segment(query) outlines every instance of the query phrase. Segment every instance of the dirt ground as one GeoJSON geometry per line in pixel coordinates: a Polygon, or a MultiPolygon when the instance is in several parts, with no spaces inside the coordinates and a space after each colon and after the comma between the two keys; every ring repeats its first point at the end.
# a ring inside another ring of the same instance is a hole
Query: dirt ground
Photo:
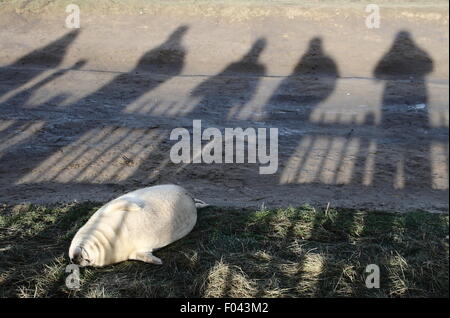
{"type": "Polygon", "coordinates": [[[363,21],[367,15],[362,4],[318,6],[283,4],[268,6],[219,4],[173,5],[152,4],[131,6],[125,11],[111,3],[107,9],[81,7],[81,29],[70,30],[63,26],[67,13],[48,0],[49,5],[33,7],[38,1],[0,2],[0,203],[11,204],[83,201],[104,201],[137,188],[156,184],[175,183],[183,186],[207,203],[220,206],[272,207],[304,204],[392,211],[424,210],[438,212],[448,212],[448,112],[448,3],[437,1],[427,5],[382,6],[381,29],[367,29],[363,21]],[[279,128],[279,169],[274,175],[259,175],[259,164],[173,164],[168,154],[174,142],[168,139],[173,128],[184,127],[191,131],[194,119],[201,119],[203,128],[279,128]]]}

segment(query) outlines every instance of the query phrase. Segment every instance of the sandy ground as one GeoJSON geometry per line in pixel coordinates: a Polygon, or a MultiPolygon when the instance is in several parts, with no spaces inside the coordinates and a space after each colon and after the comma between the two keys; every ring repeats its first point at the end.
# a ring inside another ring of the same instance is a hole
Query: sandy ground
{"type": "Polygon", "coordinates": [[[306,7],[292,4],[269,7],[240,6],[142,7],[125,13],[110,7],[111,12],[82,9],[82,29],[70,31],[64,27],[65,12],[57,9],[27,10],[28,6],[10,6],[1,2],[0,17],[0,203],[11,204],[93,200],[102,201],[143,186],[176,182],[211,204],[225,206],[284,206],[308,203],[316,205],[402,211],[421,209],[431,211],[448,211],[448,7],[436,6],[405,6],[384,8],[381,29],[366,29],[364,7],[306,7]],[[168,154],[174,142],[168,138],[173,128],[184,127],[191,131],[194,119],[201,119],[203,128],[279,128],[279,169],[274,175],[259,175],[259,164],[173,164],[168,154]]]}

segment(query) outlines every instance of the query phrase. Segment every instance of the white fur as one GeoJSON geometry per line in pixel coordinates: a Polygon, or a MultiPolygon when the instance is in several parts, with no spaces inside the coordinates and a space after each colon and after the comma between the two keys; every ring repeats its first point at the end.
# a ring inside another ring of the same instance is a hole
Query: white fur
{"type": "Polygon", "coordinates": [[[131,259],[139,260],[151,263],[161,264],[161,260],[151,254],[154,250],[165,246],[187,235],[194,227],[197,217],[196,203],[191,195],[181,187],[174,185],[161,185],[141,189],[128,193],[106,204],[96,211],[84,226],[79,229],[72,241],[69,251],[69,256],[72,260],[77,259],[80,266],[92,266],[99,267],[131,259]]]}

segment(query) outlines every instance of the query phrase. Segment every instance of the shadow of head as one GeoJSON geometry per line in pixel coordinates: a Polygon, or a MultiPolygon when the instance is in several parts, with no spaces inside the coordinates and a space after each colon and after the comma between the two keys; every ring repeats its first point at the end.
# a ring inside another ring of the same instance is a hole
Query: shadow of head
{"type": "Polygon", "coordinates": [[[138,61],[135,68],[152,72],[159,72],[171,75],[179,74],[183,68],[186,51],[182,44],[182,40],[189,28],[187,25],[182,25],[172,32],[162,44],[146,52],[138,61]]]}
{"type": "Polygon", "coordinates": [[[396,34],[393,44],[385,54],[377,65],[374,71],[374,76],[379,79],[383,79],[386,77],[404,77],[402,76],[421,78],[433,70],[433,62],[430,56],[416,44],[410,32],[405,30],[402,30],[396,34]]]}
{"type": "Polygon", "coordinates": [[[299,62],[296,66],[293,71],[293,75],[303,75],[312,76],[325,75],[334,77],[338,77],[339,73],[337,65],[335,61],[329,56],[324,52],[323,45],[323,41],[321,37],[313,37],[309,42],[307,50],[302,57],[299,62]]]}
{"type": "Polygon", "coordinates": [[[323,42],[321,38],[319,37],[315,37],[310,40],[309,45],[308,51],[312,54],[316,53],[317,54],[322,54],[323,48],[322,49],[323,42]]]}
{"type": "Polygon", "coordinates": [[[256,63],[256,62],[259,58],[259,57],[266,47],[267,45],[267,40],[264,38],[258,38],[253,44],[248,53],[244,56],[243,61],[244,61],[248,63],[256,63]]]}
{"type": "Polygon", "coordinates": [[[181,41],[184,35],[185,35],[189,28],[189,26],[185,25],[181,25],[183,26],[179,26],[169,37],[167,41],[169,43],[179,44],[181,41]]]}
{"type": "Polygon", "coordinates": [[[35,50],[16,61],[14,65],[40,64],[49,67],[55,67],[59,65],[64,57],[69,47],[73,42],[79,35],[81,31],[78,29],[68,32],[68,33],[56,40],[45,46],[35,50]]]}

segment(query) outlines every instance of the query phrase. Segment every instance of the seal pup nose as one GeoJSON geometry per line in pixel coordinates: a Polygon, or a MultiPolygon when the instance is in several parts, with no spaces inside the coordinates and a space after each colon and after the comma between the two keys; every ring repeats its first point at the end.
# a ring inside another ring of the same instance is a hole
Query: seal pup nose
{"type": "Polygon", "coordinates": [[[82,249],[80,247],[76,247],[73,253],[73,255],[70,259],[71,262],[77,265],[80,265],[83,259],[82,253],[82,249]]]}

